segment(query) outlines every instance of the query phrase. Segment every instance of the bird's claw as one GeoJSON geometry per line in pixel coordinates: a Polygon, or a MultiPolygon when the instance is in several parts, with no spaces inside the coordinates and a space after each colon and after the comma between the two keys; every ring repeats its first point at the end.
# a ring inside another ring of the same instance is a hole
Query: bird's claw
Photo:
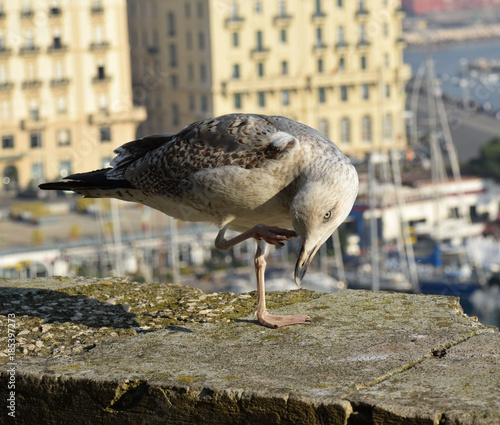
{"type": "Polygon", "coordinates": [[[261,239],[270,244],[275,245],[284,246],[283,241],[287,241],[291,238],[297,236],[296,232],[292,230],[279,228],[280,227],[262,225],[258,225],[254,227],[254,237],[257,239],[261,239]]]}
{"type": "Polygon", "coordinates": [[[272,315],[266,312],[264,313],[257,313],[257,317],[260,324],[267,327],[272,328],[276,328],[293,325],[302,324],[311,324],[310,316],[306,315],[286,315],[284,316],[272,315]]]}

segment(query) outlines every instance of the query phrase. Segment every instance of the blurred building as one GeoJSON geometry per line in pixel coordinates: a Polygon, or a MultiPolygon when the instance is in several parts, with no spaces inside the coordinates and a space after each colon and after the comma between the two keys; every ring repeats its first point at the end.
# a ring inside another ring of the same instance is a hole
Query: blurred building
{"type": "Polygon", "coordinates": [[[63,177],[74,171],[100,168],[109,162],[114,148],[134,138],[138,123],[146,118],[143,107],[133,107],[126,11],[126,0],[24,1],[0,0],[0,190],[13,190],[35,187],[40,181],[63,177]]]}
{"type": "Polygon", "coordinates": [[[402,0],[402,3],[404,10],[417,14],[425,14],[435,12],[462,10],[483,8],[488,7],[500,7],[500,2],[497,0],[402,0]]]}
{"type": "Polygon", "coordinates": [[[294,0],[253,1],[247,0],[128,0],[129,33],[131,46],[133,90],[134,99],[147,107],[149,119],[140,127],[139,134],[177,131],[192,121],[236,111],[283,115],[317,128],[335,142],[348,154],[361,156],[372,150],[403,149],[406,143],[404,116],[404,87],[411,71],[403,62],[402,17],[400,1],[294,0]]]}

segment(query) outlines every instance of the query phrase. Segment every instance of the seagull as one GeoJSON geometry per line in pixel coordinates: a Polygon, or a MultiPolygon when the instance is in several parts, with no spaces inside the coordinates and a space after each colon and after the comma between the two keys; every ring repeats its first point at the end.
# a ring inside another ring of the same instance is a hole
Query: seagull
{"type": "Polygon", "coordinates": [[[176,134],[161,134],[148,136],[125,144],[117,148],[110,168],[69,175],[62,181],[43,183],[39,188],[50,190],[70,190],[87,197],[112,198],[144,204],[177,219],[215,223],[219,230],[214,243],[217,249],[226,250],[252,237],[258,241],[254,262],[257,282],[257,319],[261,325],[272,328],[311,323],[309,315],[271,315],[266,308],[264,275],[266,266],[265,253],[267,244],[281,246],[292,237],[300,237],[302,243],[295,269],[295,283],[299,286],[316,252],[346,218],[351,210],[358,192],[358,175],[350,161],[332,141],[312,128],[285,117],[253,114],[229,114],[192,123],[176,134]],[[225,235],[228,229],[242,233],[228,240],[225,235]]]}

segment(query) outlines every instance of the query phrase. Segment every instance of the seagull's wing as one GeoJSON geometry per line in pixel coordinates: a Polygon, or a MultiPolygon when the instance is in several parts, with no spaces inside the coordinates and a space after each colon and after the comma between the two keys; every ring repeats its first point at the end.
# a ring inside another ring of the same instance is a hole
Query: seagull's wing
{"type": "Polygon", "coordinates": [[[149,194],[177,195],[180,189],[178,184],[203,169],[233,166],[248,169],[262,167],[266,162],[278,159],[298,144],[298,140],[290,133],[281,131],[263,115],[232,114],[193,123],[174,135],[161,135],[149,137],[125,144],[116,150],[117,156],[113,161],[114,168],[107,172],[108,179],[127,180],[133,187],[149,194]]]}

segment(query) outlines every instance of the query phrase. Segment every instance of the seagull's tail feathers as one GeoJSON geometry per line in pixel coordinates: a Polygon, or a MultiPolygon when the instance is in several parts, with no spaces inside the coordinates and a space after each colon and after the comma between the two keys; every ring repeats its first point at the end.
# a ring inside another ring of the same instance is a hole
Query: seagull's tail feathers
{"type": "Polygon", "coordinates": [[[86,197],[99,198],[115,198],[129,200],[132,191],[136,191],[130,182],[125,180],[108,179],[107,174],[111,168],[107,168],[90,172],[74,174],[67,176],[64,180],[40,184],[39,188],[45,190],[57,190],[72,191],[86,197]]]}

